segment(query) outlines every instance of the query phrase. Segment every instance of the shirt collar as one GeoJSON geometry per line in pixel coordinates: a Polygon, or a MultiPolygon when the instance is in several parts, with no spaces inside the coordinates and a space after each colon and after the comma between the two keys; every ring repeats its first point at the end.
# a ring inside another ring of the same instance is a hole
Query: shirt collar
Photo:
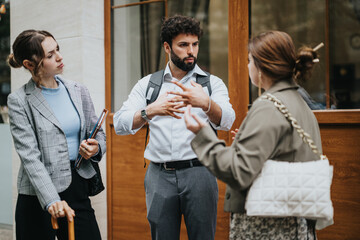
{"type": "MultiPolygon", "coordinates": [[[[190,71],[185,75],[183,79],[186,79],[194,75],[196,76],[197,75],[207,76],[207,74],[196,64],[193,70],[190,71]]],[[[169,66],[169,62],[168,62],[165,69],[164,74],[164,81],[170,81],[172,80],[172,76],[171,71],[169,66]]]]}

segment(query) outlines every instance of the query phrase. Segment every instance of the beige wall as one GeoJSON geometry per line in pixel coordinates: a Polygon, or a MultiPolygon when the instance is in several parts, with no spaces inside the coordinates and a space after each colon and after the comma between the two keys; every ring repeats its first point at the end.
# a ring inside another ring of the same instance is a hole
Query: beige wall
{"type": "MultiPolygon", "coordinates": [[[[60,1],[54,0],[43,1],[41,0],[17,0],[11,2],[10,12],[11,16],[11,44],[13,43],[17,35],[24,30],[29,29],[46,30],[53,34],[60,46],[60,49],[64,59],[65,69],[63,76],[68,79],[80,82],[87,86],[91,94],[97,114],[99,114],[105,105],[104,45],[104,2],[97,0],[75,0],[77,1],[65,0],[60,1]]],[[[103,239],[107,239],[106,197],[106,190],[99,195],[91,199],[100,228],[103,239]]],[[[16,90],[29,80],[30,75],[25,69],[11,69],[11,87],[12,91],[16,90]]],[[[14,149],[12,153],[13,163],[13,206],[15,206],[17,197],[16,184],[17,175],[19,167],[19,159],[14,149]]],[[[104,184],[106,180],[106,155],[102,160],[100,167],[102,171],[104,184]]]]}

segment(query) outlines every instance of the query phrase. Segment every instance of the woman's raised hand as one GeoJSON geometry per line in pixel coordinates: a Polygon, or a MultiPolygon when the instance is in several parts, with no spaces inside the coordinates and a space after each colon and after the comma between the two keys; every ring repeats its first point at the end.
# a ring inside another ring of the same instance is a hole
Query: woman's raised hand
{"type": "Polygon", "coordinates": [[[202,119],[195,114],[192,114],[191,111],[191,105],[188,105],[185,111],[184,118],[187,129],[188,129],[191,131],[195,134],[196,134],[207,124],[202,119]]]}

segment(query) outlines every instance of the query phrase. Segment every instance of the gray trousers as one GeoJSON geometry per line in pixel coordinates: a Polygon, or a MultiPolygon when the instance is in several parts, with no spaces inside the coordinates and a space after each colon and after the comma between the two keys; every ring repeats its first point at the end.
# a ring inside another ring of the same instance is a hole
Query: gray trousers
{"type": "Polygon", "coordinates": [[[152,240],[178,240],[180,235],[181,217],[184,216],[188,236],[189,240],[213,240],[215,236],[217,211],[218,189],[216,178],[203,166],[193,167],[177,170],[165,170],[163,167],[150,163],[146,173],[144,182],[146,194],[147,218],[150,224],[152,240]]]}

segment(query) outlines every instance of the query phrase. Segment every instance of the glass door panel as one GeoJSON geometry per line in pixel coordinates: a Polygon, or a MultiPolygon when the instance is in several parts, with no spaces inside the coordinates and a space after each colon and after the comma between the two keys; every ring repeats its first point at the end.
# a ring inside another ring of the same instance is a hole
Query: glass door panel
{"type": "MultiPolygon", "coordinates": [[[[255,36],[262,32],[273,30],[278,30],[286,32],[291,36],[297,49],[304,45],[315,47],[321,42],[325,43],[326,8],[326,2],[322,0],[304,1],[272,0],[273,1],[261,0],[251,0],[250,11],[250,35],[255,36]]],[[[317,51],[320,55],[320,63],[315,66],[312,77],[309,81],[303,83],[299,83],[310,95],[318,104],[319,108],[325,108],[326,104],[326,66],[325,49],[324,47],[317,51]]],[[[254,101],[258,96],[256,87],[251,86],[251,101],[254,101]]]]}
{"type": "Polygon", "coordinates": [[[329,3],[329,56],[330,78],[330,90],[331,108],[336,109],[349,109],[360,108],[360,1],[351,0],[347,1],[335,0],[331,0],[329,3]]]}
{"type": "MultiPolygon", "coordinates": [[[[112,13],[112,102],[113,112],[118,110],[127,97],[133,87],[138,80],[150,73],[158,70],[160,65],[164,65],[165,60],[161,60],[161,55],[165,56],[161,52],[161,47],[159,43],[159,34],[161,21],[164,16],[164,2],[154,2],[151,4],[146,4],[117,8],[113,8],[112,13]]],[[[139,1],[115,1],[114,4],[115,7],[121,4],[127,4],[139,1]]]]}
{"type": "MultiPolygon", "coordinates": [[[[308,81],[303,83],[299,83],[310,95],[316,103],[316,109],[360,109],[360,103],[360,1],[351,0],[347,1],[337,0],[290,1],[284,0],[275,0],[271,1],[261,0],[251,0],[250,21],[250,32],[252,37],[262,32],[270,30],[280,30],[289,33],[292,37],[297,49],[303,45],[314,47],[321,42],[325,43],[325,47],[318,50],[320,57],[320,63],[315,65],[312,78],[308,81]]],[[[257,90],[253,85],[251,88],[251,101],[257,98],[257,90]]]]}

